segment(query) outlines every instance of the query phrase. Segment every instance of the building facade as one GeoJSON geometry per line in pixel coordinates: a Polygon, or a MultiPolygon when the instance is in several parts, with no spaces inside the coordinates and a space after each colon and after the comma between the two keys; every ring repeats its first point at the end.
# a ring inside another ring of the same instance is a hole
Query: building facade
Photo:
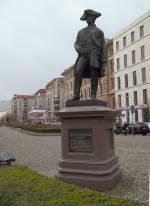
{"type": "Polygon", "coordinates": [[[13,120],[21,122],[27,122],[27,117],[28,113],[32,108],[34,100],[33,96],[31,95],[14,95],[14,97],[12,99],[12,116],[13,120]]]}
{"type": "MultiPolygon", "coordinates": [[[[106,45],[108,53],[108,62],[107,67],[105,72],[105,76],[99,81],[102,81],[98,83],[97,95],[97,99],[107,102],[107,105],[111,107],[111,108],[115,108],[115,103],[114,84],[114,73],[113,54],[113,42],[114,41],[111,40],[107,41],[106,45]]],[[[64,77],[65,97],[64,95],[65,101],[66,101],[73,98],[74,88],[74,65],[69,68],[65,70],[64,71],[62,74],[64,77]]],[[[80,95],[80,99],[82,100],[90,98],[91,88],[91,83],[90,79],[83,79],[82,82],[81,90],[80,95]]]]}
{"type": "Polygon", "coordinates": [[[60,77],[61,78],[56,78],[49,82],[46,86],[46,118],[47,122],[52,123],[59,122],[59,116],[58,118],[57,114],[60,110],[64,108],[64,78],[60,77]]]}
{"type": "Polygon", "coordinates": [[[38,108],[38,109],[45,110],[46,110],[46,89],[40,89],[33,95],[34,99],[34,106],[38,108]]]}
{"type": "Polygon", "coordinates": [[[114,54],[114,71],[115,85],[116,109],[118,112],[118,117],[120,121],[125,122],[139,122],[150,121],[150,10],[142,16],[126,27],[117,34],[115,35],[113,44],[114,54]]]}
{"type": "Polygon", "coordinates": [[[107,105],[113,109],[115,109],[115,89],[114,72],[114,64],[113,43],[113,39],[112,39],[108,41],[107,41],[106,45],[107,47],[107,51],[108,61],[106,71],[106,78],[105,87],[105,91],[107,95],[107,105]]]}

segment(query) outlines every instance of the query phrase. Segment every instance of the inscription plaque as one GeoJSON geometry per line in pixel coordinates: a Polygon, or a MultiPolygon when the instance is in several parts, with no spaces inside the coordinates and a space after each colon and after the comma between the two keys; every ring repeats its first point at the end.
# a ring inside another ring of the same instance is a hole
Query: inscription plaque
{"type": "Polygon", "coordinates": [[[87,153],[91,153],[93,152],[93,148],[92,133],[92,129],[70,129],[68,130],[69,140],[69,151],[72,152],[78,152],[87,153]]]}

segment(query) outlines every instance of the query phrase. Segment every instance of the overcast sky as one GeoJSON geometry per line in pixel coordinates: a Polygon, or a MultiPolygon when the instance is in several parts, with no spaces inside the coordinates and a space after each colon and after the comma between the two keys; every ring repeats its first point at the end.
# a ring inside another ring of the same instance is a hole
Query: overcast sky
{"type": "Polygon", "coordinates": [[[111,38],[124,27],[150,9],[150,0],[71,0],[4,0],[0,0],[0,100],[6,100],[11,98],[15,94],[32,94],[40,88],[44,88],[48,81],[56,77],[60,76],[61,73],[75,62],[77,55],[74,49],[74,40],[75,42],[77,32],[82,28],[86,26],[85,22],[80,21],[80,17],[85,9],[93,9],[102,13],[102,17],[98,18],[96,23],[104,32],[106,37],[111,38]]]}

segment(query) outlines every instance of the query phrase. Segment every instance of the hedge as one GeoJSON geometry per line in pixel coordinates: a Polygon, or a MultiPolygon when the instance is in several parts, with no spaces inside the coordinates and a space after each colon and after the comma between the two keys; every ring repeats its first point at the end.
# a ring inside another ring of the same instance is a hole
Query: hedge
{"type": "Polygon", "coordinates": [[[120,198],[109,196],[105,194],[87,189],[80,188],[80,187],[69,184],[64,183],[61,181],[53,178],[49,178],[41,175],[25,167],[17,166],[0,166],[0,206],[148,206],[148,204],[142,203],[138,203],[131,200],[120,198]]]}
{"type": "Polygon", "coordinates": [[[18,128],[29,131],[33,132],[42,133],[61,133],[61,128],[60,126],[56,126],[42,125],[38,126],[40,125],[26,125],[19,123],[10,123],[9,126],[14,128],[18,128]]]}
{"type": "Polygon", "coordinates": [[[21,129],[33,132],[42,133],[61,133],[61,128],[40,128],[28,127],[24,126],[22,127],[21,128],[21,129]]]}

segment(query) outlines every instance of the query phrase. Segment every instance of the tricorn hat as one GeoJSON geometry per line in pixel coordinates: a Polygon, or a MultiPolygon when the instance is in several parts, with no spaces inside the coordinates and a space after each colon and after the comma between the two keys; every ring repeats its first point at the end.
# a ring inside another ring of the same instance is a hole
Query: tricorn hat
{"type": "Polygon", "coordinates": [[[101,13],[95,11],[90,9],[86,9],[88,10],[84,10],[84,13],[80,19],[80,20],[84,20],[82,21],[86,20],[87,16],[95,16],[95,18],[97,18],[101,16],[101,13]]]}

